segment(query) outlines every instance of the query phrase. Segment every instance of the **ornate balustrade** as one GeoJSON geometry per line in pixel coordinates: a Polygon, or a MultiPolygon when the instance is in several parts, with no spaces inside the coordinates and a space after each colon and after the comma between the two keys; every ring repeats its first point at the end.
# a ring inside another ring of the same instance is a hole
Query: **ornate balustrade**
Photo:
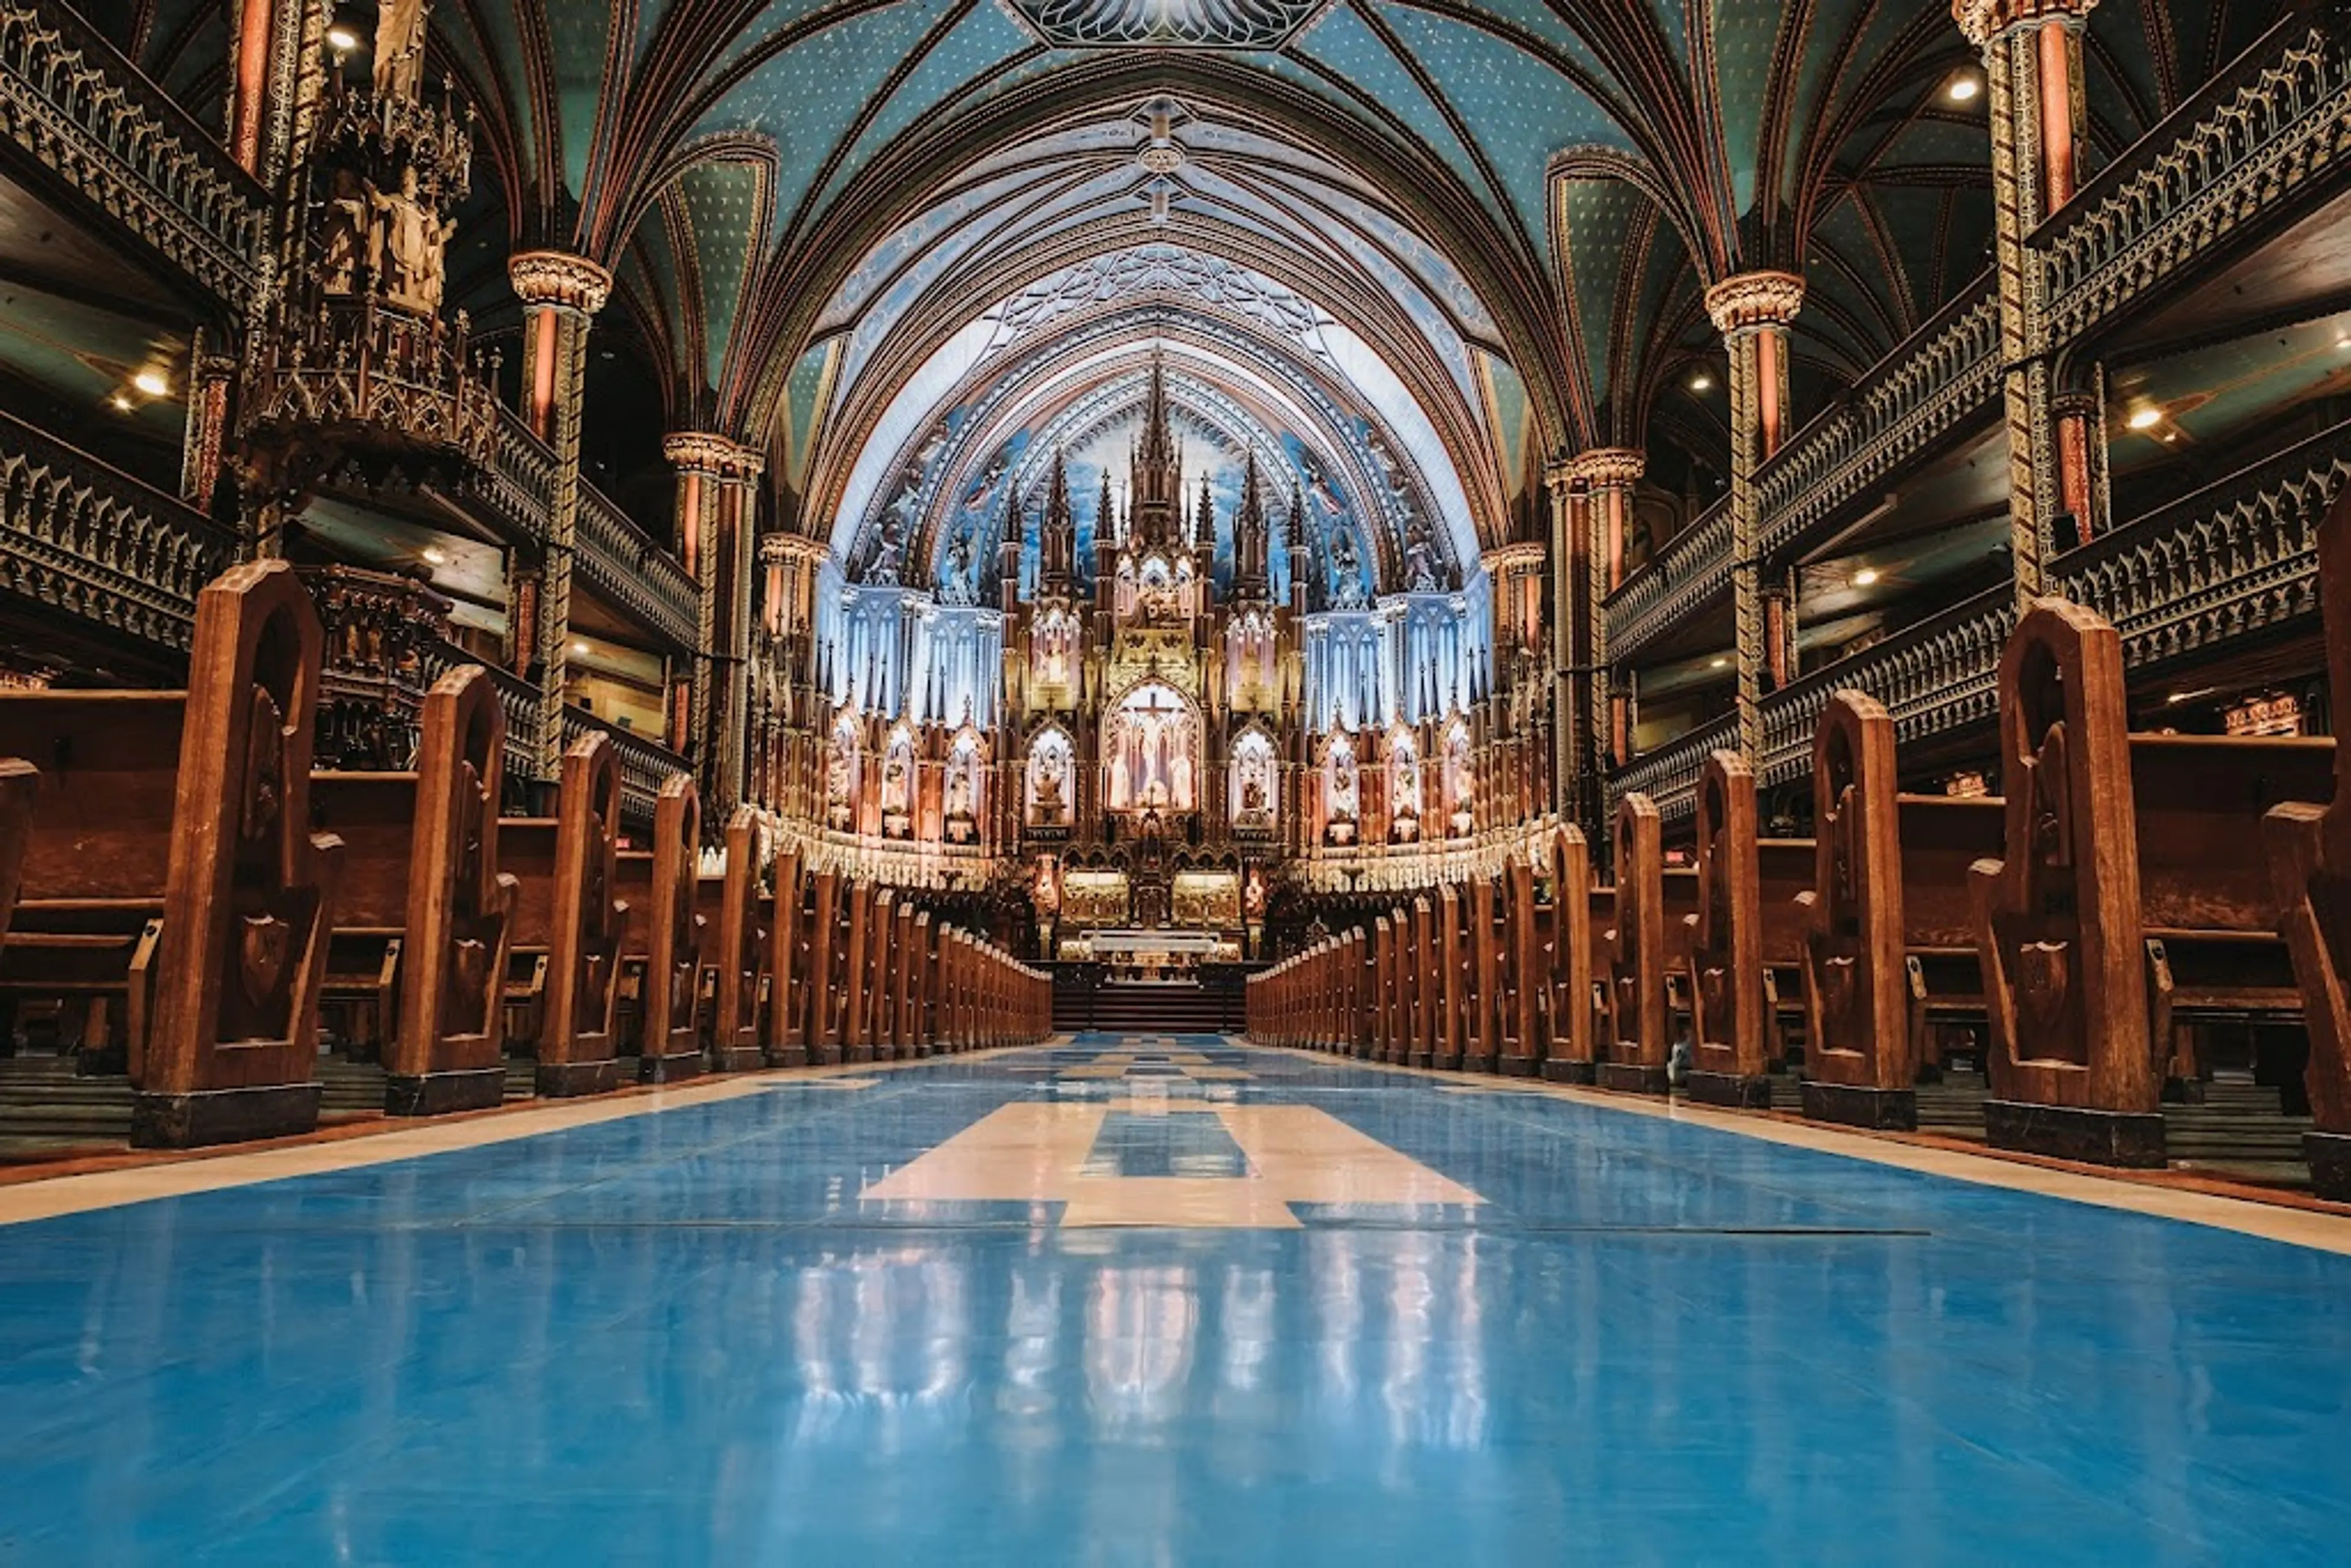
{"type": "Polygon", "coordinates": [[[267,195],[198,121],[152,84],[61,0],[0,0],[0,132],[26,149],[60,181],[120,222],[204,289],[241,308],[257,287],[267,232],[267,195]]]}
{"type": "Polygon", "coordinates": [[[1988,415],[1998,407],[2001,391],[1998,298],[1989,274],[1962,292],[1865,377],[1842,407],[1805,426],[1760,473],[1761,544],[1767,557],[1786,556],[1848,506],[1891,483],[1904,465],[1979,414],[1988,415]]]}
{"type": "Polygon", "coordinates": [[[351,769],[398,770],[413,766],[423,696],[439,673],[432,668],[431,651],[445,644],[451,601],[415,579],[340,565],[304,569],[302,576],[319,614],[325,639],[317,750],[321,766],[351,769]]]}
{"type": "Polygon", "coordinates": [[[483,658],[443,638],[428,643],[423,651],[427,686],[452,668],[471,664],[486,670],[504,712],[506,723],[505,742],[507,773],[510,779],[536,779],[538,776],[538,739],[541,697],[537,686],[497,664],[483,658]]]}
{"type": "Polygon", "coordinates": [[[971,846],[929,843],[884,842],[848,832],[778,819],[775,832],[783,844],[799,849],[804,866],[812,871],[827,871],[880,885],[936,893],[978,893],[1012,871],[1013,860],[971,846]]]}
{"type": "Polygon", "coordinates": [[[681,649],[695,645],[699,610],[699,588],[677,559],[634,524],[613,502],[582,480],[580,491],[577,564],[600,593],[625,609],[681,649]]]}
{"type": "Polygon", "coordinates": [[[2106,614],[2125,633],[2126,659],[2134,665],[2154,664],[2210,650],[2231,639],[2317,612],[2316,531],[2323,515],[2351,478],[2351,422],[2346,422],[2057,559],[2053,572],[2062,592],[2106,614]]]}
{"type": "Polygon", "coordinates": [[[2053,333],[2059,342],[2071,341],[2122,316],[2148,293],[2189,269],[2231,235],[2335,189],[2351,161],[2351,32],[2321,10],[2281,21],[2265,40],[2203,89],[2097,177],[2034,236],[2034,246],[2045,258],[2053,333]]]}
{"type": "Polygon", "coordinates": [[[1726,498],[1709,508],[1665,545],[1649,563],[1625,581],[1604,604],[1610,658],[1622,661],[1679,623],[1710,600],[1729,591],[1734,521],[1726,498]]]}
{"type": "Polygon", "coordinates": [[[1539,844],[1547,846],[1557,820],[1548,815],[1479,832],[1473,838],[1410,845],[1379,844],[1342,851],[1317,847],[1285,869],[1287,881],[1306,893],[1322,895],[1405,894],[1479,877],[1495,877],[1512,859],[1527,859],[1539,844]]]}
{"type": "Polygon", "coordinates": [[[1607,803],[1611,817],[1622,797],[1636,791],[1648,795],[1668,821],[1688,817],[1694,810],[1696,783],[1706,757],[1714,749],[1739,747],[1737,715],[1729,714],[1693,729],[1638,757],[1608,777],[1607,803]]]}
{"type": "Polygon", "coordinates": [[[14,417],[0,413],[0,588],[163,649],[185,651],[192,636],[195,596],[204,585],[234,562],[236,543],[231,534],[176,498],[98,461],[14,417]]]}
{"type": "Polygon", "coordinates": [[[465,475],[463,493],[501,527],[517,538],[542,546],[548,536],[554,480],[555,459],[552,451],[524,424],[519,416],[500,405],[488,465],[465,475]]]}
{"type": "Polygon", "coordinates": [[[1775,785],[1803,777],[1812,770],[1815,730],[1829,696],[1837,690],[1860,689],[1884,703],[1896,721],[1898,737],[1906,745],[1991,721],[1997,716],[1997,673],[2006,642],[2016,622],[2013,591],[2003,583],[1887,637],[1871,647],[1815,672],[1765,698],[1761,706],[1764,733],[1763,783],[1775,785]]]}
{"type": "Polygon", "coordinates": [[[621,777],[624,819],[640,823],[651,822],[660,787],[672,775],[691,770],[684,758],[665,747],[583,710],[567,707],[563,713],[563,739],[567,746],[580,736],[591,731],[603,733],[612,742],[621,777]]]}

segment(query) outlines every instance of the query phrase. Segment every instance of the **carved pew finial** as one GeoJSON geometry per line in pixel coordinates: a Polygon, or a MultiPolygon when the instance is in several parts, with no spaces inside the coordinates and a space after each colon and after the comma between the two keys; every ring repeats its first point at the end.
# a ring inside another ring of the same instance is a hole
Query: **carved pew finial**
{"type": "Polygon", "coordinates": [[[1661,812],[1648,796],[1637,791],[1625,795],[1615,814],[1614,842],[1616,892],[1614,925],[1609,939],[1609,1040],[1595,1078],[1600,1086],[1652,1093],[1668,1092],[1669,1011],[1661,812]]]}
{"type": "Polygon", "coordinates": [[[547,1019],[540,1043],[535,1088],[541,1097],[563,1097],[603,1092],[617,1086],[617,1002],[625,906],[619,902],[617,864],[622,786],[615,750],[605,734],[591,731],[571,743],[562,761],[559,794],[553,929],[549,940],[547,1019]]]}
{"type": "Polygon", "coordinates": [[[1693,1099],[1713,1103],[1763,1109],[1770,1105],[1761,926],[1758,803],[1753,770],[1740,754],[1718,748],[1705,758],[1697,793],[1698,909],[1686,919],[1691,952],[1693,1063],[1688,1090],[1693,1099]]]}

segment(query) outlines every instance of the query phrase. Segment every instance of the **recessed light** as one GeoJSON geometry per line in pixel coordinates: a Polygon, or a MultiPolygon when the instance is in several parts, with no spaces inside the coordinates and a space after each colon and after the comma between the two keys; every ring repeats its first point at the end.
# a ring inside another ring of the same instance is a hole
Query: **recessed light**
{"type": "Polygon", "coordinates": [[[1730,661],[1726,657],[1717,656],[1710,661],[1709,668],[1718,670],[1727,668],[1730,661]]]}
{"type": "Polygon", "coordinates": [[[575,654],[584,655],[590,653],[590,646],[584,642],[574,642],[571,646],[571,652],[575,654]]]}
{"type": "Polygon", "coordinates": [[[1700,392],[1709,391],[1713,385],[1712,378],[1708,374],[1702,372],[1691,378],[1688,384],[1691,391],[1700,392]]]}
{"type": "Polygon", "coordinates": [[[151,368],[141,370],[134,374],[131,385],[141,393],[151,398],[159,398],[167,395],[171,390],[169,381],[162,371],[151,368]]]}
{"type": "Polygon", "coordinates": [[[2158,406],[2150,404],[2138,407],[2128,415],[2126,423],[2128,428],[2135,431],[2143,431],[2150,429],[2160,423],[2164,417],[2163,410],[2158,406]]]}
{"type": "Polygon", "coordinates": [[[2167,695],[2166,701],[2168,705],[2178,705],[2182,704],[2189,700],[2189,694],[2183,692],[2174,692],[2167,695]]]}
{"type": "Polygon", "coordinates": [[[426,547],[421,552],[421,559],[428,564],[436,565],[445,564],[447,559],[446,552],[436,547],[426,547]]]}
{"type": "Polygon", "coordinates": [[[130,412],[133,406],[131,401],[126,396],[119,392],[112,395],[110,399],[110,405],[119,412],[130,412]]]}
{"type": "Polygon", "coordinates": [[[1873,585],[1880,580],[1880,573],[1875,568],[1864,568],[1854,573],[1852,580],[1855,586],[1865,587],[1873,585]]]}
{"type": "Polygon", "coordinates": [[[359,47],[360,40],[356,33],[347,26],[338,26],[329,28],[326,36],[327,42],[331,48],[340,53],[350,53],[359,47]]]}
{"type": "Polygon", "coordinates": [[[1982,84],[1980,79],[1971,74],[1961,74],[1951,80],[1946,89],[1946,95],[1951,101],[1964,103],[1973,100],[1981,91],[1982,84]]]}

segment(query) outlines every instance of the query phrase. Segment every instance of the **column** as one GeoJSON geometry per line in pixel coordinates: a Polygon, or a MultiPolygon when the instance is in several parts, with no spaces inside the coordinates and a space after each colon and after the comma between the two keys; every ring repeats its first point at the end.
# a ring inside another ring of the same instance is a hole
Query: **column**
{"type": "Polygon", "coordinates": [[[760,455],[721,435],[692,432],[673,434],[664,440],[664,455],[676,470],[676,535],[682,561],[698,584],[697,644],[688,708],[687,734],[705,800],[722,821],[742,797],[753,599],[752,538],[756,517],[755,483],[763,467],[760,455]]]}
{"type": "Polygon", "coordinates": [[[1621,748],[1614,745],[1604,602],[1624,580],[1625,542],[1632,517],[1634,487],[1646,472],[1646,454],[1635,448],[1590,448],[1552,466],[1555,513],[1562,517],[1561,546],[1574,555],[1562,593],[1562,622],[1580,623],[1561,660],[1563,729],[1573,727],[1576,737],[1560,749],[1562,765],[1574,767],[1576,810],[1569,814],[1591,833],[1598,833],[1604,798],[1595,782],[1603,770],[1625,760],[1621,748]]]}
{"type": "Polygon", "coordinates": [[[580,421],[586,350],[590,323],[609,296],[611,277],[602,267],[580,256],[549,251],[518,253],[508,260],[509,280],[523,306],[523,418],[555,455],[543,572],[538,594],[538,651],[540,733],[537,737],[541,779],[558,778],[563,747],[562,722],[569,639],[569,611],[579,507],[580,421]]]}
{"type": "Polygon", "coordinates": [[[1762,741],[1760,701],[1768,665],[1760,567],[1761,517],[1756,477],[1764,463],[1777,451],[1788,431],[1788,330],[1803,300],[1803,280],[1784,272],[1756,271],[1728,277],[1707,290],[1705,304],[1713,323],[1724,335],[1729,364],[1731,424],[1732,568],[1740,748],[1749,758],[1760,758],[1762,741]]]}
{"type": "Polygon", "coordinates": [[[2020,606],[2043,591],[2043,563],[2057,540],[2056,518],[2070,513],[2075,538],[2085,540],[2103,528],[2105,421],[2096,400],[2060,399],[2048,321],[2046,270],[2027,237],[2074,194],[2078,152],[2085,126],[2082,79],[2082,30],[2094,0],[1953,0],[1952,12],[1963,35],[1983,53],[1992,162],[2004,404],[2010,455],[2013,573],[2020,606]]]}
{"type": "Polygon", "coordinates": [[[235,0],[226,9],[231,27],[227,113],[228,152],[242,167],[275,190],[299,141],[308,137],[309,118],[322,83],[330,6],[320,0],[235,0]]]}
{"type": "Polygon", "coordinates": [[[1493,589],[1492,652],[1496,677],[1488,707],[1487,745],[1479,757],[1476,809],[1478,829],[1517,823],[1556,804],[1540,797],[1532,786],[1538,768],[1528,716],[1548,706],[1553,726],[1565,726],[1565,713],[1538,677],[1544,653],[1541,622],[1542,573],[1551,555],[1542,541],[1523,539],[1486,551],[1481,561],[1493,589]],[[1497,766],[1506,750],[1498,741],[1507,727],[1507,762],[1497,766]],[[1498,785],[1508,783],[1510,799],[1499,797],[1498,785]]]}

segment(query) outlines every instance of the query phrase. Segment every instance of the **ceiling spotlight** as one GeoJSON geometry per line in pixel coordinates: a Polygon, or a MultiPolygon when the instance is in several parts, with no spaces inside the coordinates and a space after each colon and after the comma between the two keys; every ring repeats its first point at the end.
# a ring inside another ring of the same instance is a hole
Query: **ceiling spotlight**
{"type": "Polygon", "coordinates": [[[2148,404],[2135,409],[2127,417],[2126,422],[2128,428],[2134,431],[2147,431],[2160,423],[2164,416],[2163,410],[2158,406],[2148,404]]]}
{"type": "Polygon", "coordinates": [[[133,406],[131,400],[118,392],[109,399],[110,405],[119,412],[130,412],[133,406]]]}
{"type": "Polygon", "coordinates": [[[428,564],[436,566],[445,564],[448,558],[445,552],[437,547],[427,546],[421,552],[421,559],[428,564]]]}
{"type": "Polygon", "coordinates": [[[1954,102],[1964,103],[1971,101],[1979,96],[1982,88],[1982,82],[1972,74],[1962,74],[1951,79],[1946,89],[1946,98],[1954,102]]]}
{"type": "Polygon", "coordinates": [[[2351,332],[2347,332],[2337,337],[2335,342],[2335,346],[2337,350],[2351,350],[2351,332]]]}
{"type": "Polygon", "coordinates": [[[1727,668],[1730,663],[1728,657],[1717,656],[1710,661],[1708,668],[1718,670],[1727,668]]]}
{"type": "Polygon", "coordinates": [[[571,646],[571,651],[574,654],[584,655],[590,653],[590,645],[584,642],[575,641],[571,646]]]}
{"type": "Polygon", "coordinates": [[[1688,384],[1691,391],[1698,392],[1710,391],[1714,383],[1710,375],[1702,371],[1691,378],[1688,384]]]}
{"type": "Polygon", "coordinates": [[[170,382],[161,371],[150,368],[139,371],[132,378],[132,387],[143,395],[152,398],[160,398],[169,394],[170,382]]]}
{"type": "Polygon", "coordinates": [[[2180,705],[2189,700],[2189,694],[2186,692],[2179,692],[2176,691],[2167,695],[2166,701],[2168,705],[2180,705]]]}
{"type": "Polygon", "coordinates": [[[340,55],[351,53],[358,48],[360,42],[358,35],[347,26],[338,25],[329,28],[326,36],[326,40],[329,47],[340,55]]]}
{"type": "Polygon", "coordinates": [[[1852,580],[1855,585],[1860,587],[1867,587],[1876,584],[1880,579],[1880,572],[1875,568],[1863,568],[1854,573],[1852,580]]]}

